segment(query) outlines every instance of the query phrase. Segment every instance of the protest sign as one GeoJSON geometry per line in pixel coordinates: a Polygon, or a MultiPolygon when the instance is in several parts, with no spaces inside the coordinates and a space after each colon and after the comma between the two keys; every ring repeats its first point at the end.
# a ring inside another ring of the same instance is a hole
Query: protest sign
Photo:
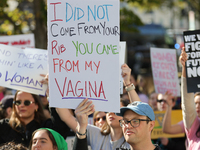
{"type": "Polygon", "coordinates": [[[47,59],[48,53],[47,55],[48,50],[30,49],[32,48],[25,49],[21,49],[6,45],[0,44],[0,69],[1,67],[0,74],[0,86],[2,86],[7,87],[12,89],[21,90],[35,94],[38,94],[45,95],[45,91],[47,87],[46,85],[42,85],[39,81],[40,81],[44,78],[39,75],[42,74],[47,74],[47,59]]]}
{"type": "Polygon", "coordinates": [[[171,92],[174,96],[180,96],[180,87],[178,79],[177,66],[176,51],[173,49],[154,48],[151,48],[151,63],[153,76],[154,84],[155,89],[156,93],[160,93],[164,94],[167,91],[171,92]]]}
{"type": "Polygon", "coordinates": [[[119,54],[120,60],[119,58],[120,66],[120,74],[119,72],[120,76],[120,94],[123,94],[123,79],[121,75],[121,70],[122,72],[121,67],[125,62],[126,47],[126,43],[127,42],[123,41],[121,42],[120,43],[120,49],[119,54]]]}
{"type": "Polygon", "coordinates": [[[48,0],[48,28],[49,72],[49,87],[50,97],[49,95],[50,106],[64,108],[76,108],[81,101],[87,97],[90,100],[92,100],[96,110],[118,112],[120,107],[119,100],[120,102],[119,69],[119,33],[120,35],[119,26],[119,1],[115,0],[85,0],[84,3],[80,0],[64,0],[60,1],[48,0]]]}
{"type": "Polygon", "coordinates": [[[186,66],[185,64],[186,70],[187,86],[187,90],[189,93],[192,92],[199,92],[200,90],[200,30],[197,30],[193,31],[185,31],[183,34],[185,46],[185,50],[188,56],[188,60],[186,62],[186,66]]]}
{"type": "Polygon", "coordinates": [[[36,47],[35,46],[34,34],[23,34],[19,35],[14,35],[4,36],[0,36],[0,44],[4,44],[9,46],[13,46],[19,48],[23,48],[23,49],[27,47],[32,48],[36,47]]]}
{"type": "MultiPolygon", "coordinates": [[[[162,128],[163,119],[165,114],[165,111],[156,111],[154,112],[155,116],[155,125],[153,130],[151,134],[151,139],[157,139],[163,137],[171,138],[180,137],[184,137],[184,133],[176,134],[169,134],[163,133],[162,128]]],[[[171,124],[173,125],[179,123],[181,120],[182,122],[182,110],[172,110],[171,115],[171,124]]]]}

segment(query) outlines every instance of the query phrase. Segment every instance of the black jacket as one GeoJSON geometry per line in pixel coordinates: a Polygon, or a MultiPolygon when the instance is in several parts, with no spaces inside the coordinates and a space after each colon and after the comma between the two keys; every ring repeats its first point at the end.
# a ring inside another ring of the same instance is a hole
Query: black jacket
{"type": "Polygon", "coordinates": [[[21,143],[28,147],[31,139],[32,134],[36,129],[43,128],[49,128],[53,129],[58,132],[66,139],[66,138],[68,135],[70,130],[68,126],[62,121],[56,112],[55,108],[51,108],[51,114],[52,118],[50,119],[48,119],[40,123],[40,124],[33,120],[28,124],[26,126],[26,131],[23,126],[19,126],[15,132],[14,128],[13,130],[9,124],[9,120],[8,119],[4,119],[0,120],[0,144],[2,144],[8,142],[13,141],[17,143],[21,143]]]}

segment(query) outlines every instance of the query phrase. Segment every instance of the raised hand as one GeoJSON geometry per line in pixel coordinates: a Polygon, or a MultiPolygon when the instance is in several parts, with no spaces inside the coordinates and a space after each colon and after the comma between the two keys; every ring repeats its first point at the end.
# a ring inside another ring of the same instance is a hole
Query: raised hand
{"type": "Polygon", "coordinates": [[[187,55],[185,51],[185,47],[183,47],[182,50],[181,54],[179,58],[179,60],[182,65],[182,67],[185,67],[185,63],[187,60],[187,55]]]}
{"type": "Polygon", "coordinates": [[[185,77],[186,77],[186,74],[185,63],[187,60],[187,55],[185,51],[185,49],[183,46],[182,51],[182,52],[179,58],[179,60],[182,65],[182,76],[185,77]]]}
{"type": "Polygon", "coordinates": [[[94,108],[94,104],[93,106],[92,101],[88,101],[87,97],[86,99],[83,100],[78,106],[75,110],[75,112],[76,118],[78,122],[77,129],[78,132],[83,134],[84,133],[85,133],[87,127],[88,121],[88,116],[94,112],[95,111],[94,108]]]}
{"type": "Polygon", "coordinates": [[[167,106],[173,107],[173,98],[174,98],[173,94],[168,91],[164,94],[164,95],[163,99],[166,100],[167,104],[169,105],[167,106]]]}
{"type": "Polygon", "coordinates": [[[50,75],[46,74],[47,75],[43,74],[41,74],[39,75],[45,78],[39,82],[43,84],[47,84],[47,88],[46,92],[47,98],[49,95],[49,91],[48,80],[48,76],[50,75]]]}
{"type": "Polygon", "coordinates": [[[126,86],[130,84],[130,83],[131,69],[129,68],[127,64],[123,64],[121,67],[122,71],[122,75],[124,82],[125,87],[126,86]]]}

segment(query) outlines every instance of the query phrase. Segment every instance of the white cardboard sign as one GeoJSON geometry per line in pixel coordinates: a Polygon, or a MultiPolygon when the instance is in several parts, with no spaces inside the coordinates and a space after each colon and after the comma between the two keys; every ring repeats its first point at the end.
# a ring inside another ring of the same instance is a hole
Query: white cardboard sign
{"type": "Polygon", "coordinates": [[[22,34],[20,35],[14,35],[4,36],[0,36],[0,44],[4,44],[9,46],[13,46],[19,48],[23,48],[23,49],[27,47],[32,48],[36,47],[35,46],[35,43],[34,34],[22,34]]]}
{"type": "Polygon", "coordinates": [[[151,48],[151,62],[153,77],[154,81],[154,85],[156,92],[156,93],[160,93],[165,94],[166,91],[170,91],[175,96],[180,96],[180,87],[178,79],[177,63],[176,54],[176,50],[172,49],[156,48],[151,48]]]}
{"type": "Polygon", "coordinates": [[[121,41],[120,44],[120,49],[119,53],[120,59],[120,74],[119,72],[120,76],[120,94],[123,94],[123,79],[121,75],[121,70],[122,72],[121,67],[125,62],[125,58],[126,48],[126,42],[125,41],[121,41]]]}
{"type": "Polygon", "coordinates": [[[12,46],[8,46],[3,44],[0,44],[0,86],[2,86],[7,87],[12,89],[21,90],[35,94],[39,94],[44,95],[47,87],[46,85],[42,85],[39,81],[40,81],[44,78],[39,75],[42,74],[47,74],[47,59],[48,53],[47,55],[48,50],[32,49],[30,48],[26,49],[22,49],[16,48],[12,46]]]}
{"type": "Polygon", "coordinates": [[[115,0],[85,0],[84,2],[81,0],[64,0],[60,1],[48,0],[48,33],[49,67],[49,74],[50,106],[53,107],[70,108],[74,109],[85,98],[92,100],[96,110],[106,111],[119,112],[120,105],[119,66],[119,32],[120,34],[119,25],[119,1],[115,0]]]}

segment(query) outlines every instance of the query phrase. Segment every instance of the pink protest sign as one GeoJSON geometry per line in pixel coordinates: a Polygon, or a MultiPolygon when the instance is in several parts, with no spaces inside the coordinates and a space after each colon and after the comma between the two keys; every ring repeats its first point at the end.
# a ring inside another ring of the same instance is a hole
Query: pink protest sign
{"type": "Polygon", "coordinates": [[[84,0],[84,4],[82,0],[64,0],[60,1],[50,0],[48,2],[48,45],[49,67],[49,74],[50,106],[64,108],[76,108],[81,101],[86,98],[93,101],[96,110],[116,112],[119,112],[120,94],[119,78],[120,74],[119,59],[119,1],[115,0],[84,0]]]}
{"type": "Polygon", "coordinates": [[[152,70],[154,82],[154,86],[157,93],[163,93],[163,95],[166,91],[170,91],[175,96],[180,96],[180,87],[178,79],[177,69],[177,65],[176,52],[174,49],[153,48],[151,48],[151,60],[152,70]]]}

